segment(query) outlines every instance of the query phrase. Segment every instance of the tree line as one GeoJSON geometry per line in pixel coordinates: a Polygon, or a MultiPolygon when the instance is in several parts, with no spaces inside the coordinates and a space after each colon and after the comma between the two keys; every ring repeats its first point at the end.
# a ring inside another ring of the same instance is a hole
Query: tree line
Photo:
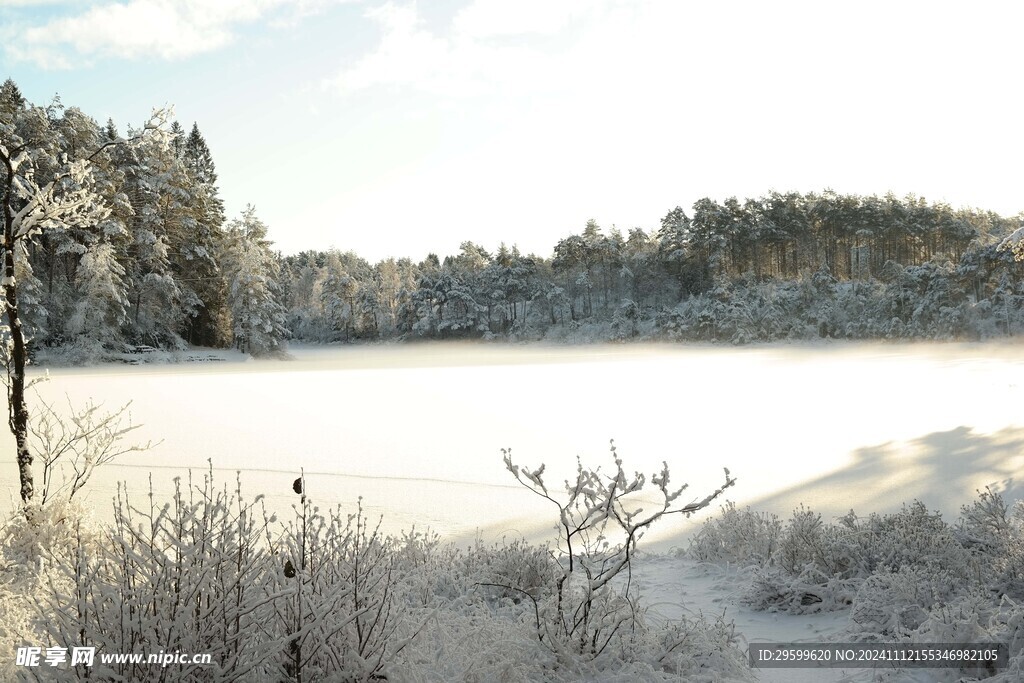
{"type": "MultiPolygon", "coordinates": [[[[31,183],[41,187],[59,175],[66,191],[84,188],[103,211],[72,221],[55,221],[15,248],[21,315],[33,349],[59,348],[85,360],[129,347],[233,346],[254,354],[275,352],[287,338],[321,342],[422,338],[657,338],[743,341],[817,337],[984,337],[1015,332],[1021,328],[1022,266],[997,245],[1024,219],[908,197],[773,192],[758,198],[696,201],[689,212],[677,206],[654,229],[604,230],[592,219],[578,232],[558,240],[549,256],[526,254],[504,243],[492,251],[466,240],[457,254],[423,259],[389,258],[372,264],[351,251],[309,251],[286,256],[273,252],[266,226],[251,207],[229,222],[220,199],[213,156],[197,124],[187,131],[174,121],[162,136],[121,135],[113,121],[100,125],[80,110],[57,101],[35,107],[9,79],[0,88],[0,127],[6,148],[22,147],[31,183]],[[72,181],[59,174],[71,162],[89,159],[89,175],[72,181]],[[126,138],[139,138],[135,144],[112,144],[126,138]]],[[[14,209],[30,200],[23,194],[13,198],[14,209]]]]}
{"type": "Polygon", "coordinates": [[[391,258],[372,265],[352,252],[310,251],[282,258],[281,287],[291,332],[298,338],[323,342],[400,338],[442,338],[491,337],[572,339],[621,339],[637,337],[739,342],[810,337],[879,338],[981,338],[1014,333],[1022,324],[1022,266],[999,243],[1023,221],[973,209],[959,209],[913,197],[843,195],[827,190],[821,193],[773,193],[757,199],[696,202],[690,215],[678,206],[667,213],[656,230],[604,231],[595,221],[555,243],[551,257],[526,254],[504,244],[492,253],[474,242],[463,242],[459,253],[442,259],[433,254],[420,262],[391,258]]]}

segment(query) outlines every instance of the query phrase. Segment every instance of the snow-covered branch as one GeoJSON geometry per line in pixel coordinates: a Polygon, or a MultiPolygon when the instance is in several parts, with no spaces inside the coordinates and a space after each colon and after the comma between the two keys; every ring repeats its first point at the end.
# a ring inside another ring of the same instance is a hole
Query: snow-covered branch
{"type": "Polygon", "coordinates": [[[12,217],[11,230],[14,240],[30,238],[46,229],[88,225],[95,225],[110,215],[110,209],[104,205],[92,188],[92,175],[90,165],[86,160],[76,160],[68,165],[65,171],[41,188],[34,184],[29,177],[15,184],[16,192],[26,204],[12,217]]]}
{"type": "Polygon", "coordinates": [[[636,618],[636,610],[628,595],[613,591],[612,582],[624,572],[628,572],[639,539],[647,528],[668,514],[679,513],[689,515],[706,507],[736,481],[725,468],[725,483],[703,498],[679,508],[674,505],[687,486],[669,489],[670,476],[667,462],[650,480],[658,489],[660,500],[652,510],[647,512],[635,504],[637,495],[641,494],[648,480],[642,472],[627,476],[613,441],[610,447],[615,469],[611,475],[603,475],[599,469],[589,470],[578,461],[575,481],[565,481],[566,498],[562,501],[551,494],[544,480],[545,465],[532,470],[514,464],[510,450],[503,450],[505,466],[523,486],[556,505],[559,510],[559,546],[564,553],[564,566],[551,587],[550,600],[554,603],[541,612],[549,616],[538,628],[538,639],[556,654],[571,651],[578,655],[597,657],[624,625],[636,618]]]}
{"type": "Polygon", "coordinates": [[[1011,251],[1017,261],[1024,261],[1024,225],[1012,233],[1002,241],[998,247],[1000,251],[1011,251]]]}

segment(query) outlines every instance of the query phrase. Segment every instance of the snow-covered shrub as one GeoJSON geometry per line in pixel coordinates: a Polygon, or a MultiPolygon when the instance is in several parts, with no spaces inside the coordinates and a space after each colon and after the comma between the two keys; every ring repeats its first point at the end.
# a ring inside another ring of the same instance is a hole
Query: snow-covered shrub
{"type": "Polygon", "coordinates": [[[865,577],[877,571],[888,568],[895,571],[904,566],[931,567],[944,567],[964,576],[978,576],[977,564],[970,551],[959,542],[953,528],[943,521],[940,512],[930,513],[922,502],[914,501],[896,513],[881,515],[873,513],[866,518],[857,518],[852,512],[840,521],[849,532],[850,551],[858,564],[850,569],[856,575],[865,577]]]}
{"type": "MultiPolygon", "coordinates": [[[[394,606],[404,568],[399,565],[393,541],[368,524],[360,508],[350,516],[336,511],[323,515],[304,498],[282,531],[256,502],[243,499],[239,484],[233,493],[217,489],[208,476],[201,487],[178,488],[171,502],[138,507],[123,494],[117,500],[114,523],[102,540],[89,540],[75,526],[75,538],[53,546],[68,549],[49,557],[63,576],[51,582],[41,598],[48,641],[59,647],[92,646],[103,652],[187,652],[212,654],[213,666],[183,666],[170,670],[133,662],[98,664],[90,671],[95,678],[125,680],[318,680],[330,676],[340,680],[367,681],[379,678],[424,623],[408,624],[405,613],[394,606]]],[[[54,675],[75,678],[76,672],[64,669],[54,675]]]]}
{"type": "Polygon", "coordinates": [[[607,477],[599,469],[585,469],[578,461],[575,481],[566,481],[564,501],[550,492],[544,480],[545,465],[531,471],[514,464],[509,450],[503,450],[506,467],[523,486],[553,504],[558,511],[560,565],[553,582],[542,589],[540,598],[535,598],[524,590],[519,590],[533,604],[537,638],[557,659],[560,666],[571,668],[601,661],[632,661],[633,638],[643,619],[643,613],[629,584],[617,585],[616,578],[629,568],[639,540],[645,530],[667,514],[681,513],[688,516],[706,507],[736,481],[725,471],[725,483],[702,500],[680,507],[674,503],[686,487],[670,490],[668,464],[650,478],[660,496],[652,511],[640,509],[633,497],[644,489],[647,478],[639,472],[628,478],[612,441],[611,452],[615,470],[607,477]]]}
{"type": "Polygon", "coordinates": [[[846,539],[847,531],[844,527],[824,523],[819,514],[802,506],[795,511],[782,529],[769,562],[765,563],[754,573],[752,583],[743,601],[757,609],[803,613],[843,609],[852,603],[858,582],[852,568],[857,562],[846,539]]]}
{"type": "Polygon", "coordinates": [[[34,403],[36,407],[30,418],[28,435],[31,452],[36,454],[41,465],[41,486],[39,503],[43,508],[55,503],[59,506],[74,499],[77,493],[85,487],[97,468],[125,454],[147,450],[153,443],[137,444],[126,443],[127,437],[140,425],[133,425],[129,411],[130,403],[112,412],[104,412],[101,406],[88,401],[81,409],[69,404],[70,419],[61,417],[50,404],[37,393],[34,403]]]}
{"type": "Polygon", "coordinates": [[[808,567],[813,568],[813,572],[826,577],[839,577],[848,578],[850,567],[856,562],[850,555],[850,548],[845,541],[845,528],[823,524],[820,515],[802,506],[788,520],[778,546],[777,562],[781,568],[793,575],[799,575],[808,567]]]}
{"type": "Polygon", "coordinates": [[[548,546],[536,546],[519,539],[511,541],[504,540],[488,545],[478,540],[471,546],[460,548],[448,544],[442,545],[436,535],[413,531],[402,535],[396,543],[398,562],[406,569],[402,586],[402,598],[407,604],[424,608],[430,608],[456,601],[485,602],[493,608],[504,600],[517,605],[529,599],[538,599],[543,588],[552,584],[556,575],[561,569],[548,546]]]}
{"type": "MultiPolygon", "coordinates": [[[[57,585],[67,592],[68,585],[61,574],[47,558],[46,548],[65,547],[78,530],[88,538],[97,535],[98,526],[78,505],[66,502],[61,505],[54,504],[43,508],[33,507],[27,515],[24,507],[13,510],[0,524],[0,652],[15,653],[18,646],[35,646],[45,641],[34,597],[47,592],[49,585],[57,585]]],[[[0,680],[17,680],[19,672],[13,656],[0,657],[0,680]]]]}
{"type": "MultiPolygon", "coordinates": [[[[466,548],[440,543],[437,535],[414,531],[402,535],[396,543],[397,562],[405,568],[397,600],[399,607],[427,620],[419,634],[393,660],[389,670],[400,681],[541,681],[550,678],[555,657],[537,641],[534,603],[517,590],[505,588],[497,583],[532,585],[555,564],[546,547],[532,546],[521,541],[488,545],[478,542],[466,548]]],[[[419,621],[407,619],[397,632],[402,637],[419,621]]]]}
{"type": "Polygon", "coordinates": [[[53,563],[53,553],[60,553],[73,546],[80,537],[90,544],[96,544],[102,536],[102,529],[87,510],[77,501],[57,500],[45,505],[35,504],[21,508],[8,519],[0,532],[0,547],[5,561],[12,567],[17,567],[20,572],[42,569],[53,563]]]}
{"type": "MultiPolygon", "coordinates": [[[[856,624],[851,626],[846,637],[855,640],[925,644],[943,643],[977,647],[978,643],[1006,644],[1009,656],[1008,666],[998,669],[990,663],[953,668],[929,669],[929,680],[938,683],[958,683],[964,681],[983,680],[1002,683],[1021,680],[1024,662],[1024,610],[1007,597],[995,604],[989,595],[975,590],[964,590],[955,593],[947,602],[939,602],[927,610],[911,603],[899,603],[894,610],[910,618],[902,621],[895,616],[889,621],[885,622],[884,595],[870,600],[877,608],[875,625],[887,630],[885,634],[858,631],[856,624]],[[907,624],[920,621],[914,629],[908,629],[907,624]]],[[[906,681],[906,669],[894,668],[878,675],[878,681],[906,681]]],[[[912,587],[909,583],[901,595],[889,597],[905,597],[912,587]]]]}
{"type": "MultiPolygon", "coordinates": [[[[93,646],[104,652],[175,651],[213,654],[213,668],[187,665],[175,669],[170,680],[200,680],[257,677],[267,672],[266,661],[275,653],[258,634],[270,608],[263,584],[268,558],[260,543],[270,521],[257,515],[254,502],[243,500],[239,494],[216,489],[209,475],[202,486],[183,490],[179,484],[172,502],[158,506],[150,493],[148,506],[136,506],[123,490],[117,497],[114,523],[101,541],[91,542],[78,533],[68,552],[53,557],[71,590],[54,581],[41,598],[49,642],[60,647],[93,646]]],[[[161,672],[143,663],[99,663],[90,671],[94,677],[127,680],[150,680],[161,672]]],[[[74,679],[74,670],[59,673],[74,679]]]]}
{"type": "Polygon", "coordinates": [[[465,552],[449,544],[442,545],[434,534],[423,534],[415,531],[403,535],[396,543],[397,560],[406,570],[399,597],[403,604],[415,609],[431,609],[463,598],[472,591],[477,578],[465,568],[465,552]]]}
{"type": "Polygon", "coordinates": [[[431,612],[431,619],[412,643],[401,652],[390,669],[394,679],[411,683],[438,683],[452,681],[467,683],[523,683],[553,680],[554,657],[537,642],[533,624],[523,619],[496,614],[483,603],[456,601],[431,612]]]}
{"type": "Polygon", "coordinates": [[[978,555],[978,563],[986,577],[986,582],[993,591],[1000,595],[1008,595],[1018,600],[1024,598],[1024,503],[1019,502],[1012,508],[1008,506],[1000,494],[986,487],[970,505],[962,506],[960,519],[955,529],[958,541],[978,555]]]}
{"type": "Polygon", "coordinates": [[[759,567],[753,573],[751,584],[741,598],[744,603],[758,610],[799,614],[839,610],[848,607],[853,600],[858,582],[822,572],[812,564],[808,564],[795,574],[776,566],[759,567]]]}
{"type": "Polygon", "coordinates": [[[994,642],[1002,642],[1008,644],[1009,662],[1007,667],[992,679],[993,683],[1008,683],[1024,679],[1024,604],[1004,596],[996,608],[989,621],[988,626],[990,637],[994,642]]]}
{"type": "Polygon", "coordinates": [[[999,493],[986,486],[985,491],[978,491],[978,498],[969,505],[962,506],[958,529],[961,535],[961,541],[969,547],[974,547],[984,551],[998,551],[1005,547],[1011,534],[1011,510],[999,493]]]}
{"type": "MultiPolygon", "coordinates": [[[[930,619],[932,608],[940,609],[954,601],[963,587],[961,578],[953,572],[934,567],[929,569],[912,566],[904,566],[894,571],[884,569],[870,576],[862,582],[853,603],[850,616],[850,636],[856,640],[889,641],[904,639],[930,619]]],[[[965,641],[936,639],[931,642],[971,642],[965,641]]]]}
{"type": "Polygon", "coordinates": [[[705,683],[716,683],[726,681],[751,681],[753,675],[732,623],[721,617],[711,620],[701,615],[664,624],[650,622],[644,613],[639,613],[629,629],[623,628],[616,649],[620,656],[594,659],[576,658],[547,673],[545,680],[558,681],[593,681],[613,683],[629,683],[633,681],[705,683]]]}
{"type": "Polygon", "coordinates": [[[654,636],[653,661],[657,669],[680,680],[711,683],[728,680],[749,680],[753,675],[742,649],[738,645],[733,623],[725,621],[722,616],[710,621],[703,614],[695,618],[684,618],[659,629],[651,629],[654,636]]]}
{"type": "Polygon", "coordinates": [[[36,613],[31,597],[39,591],[39,583],[35,576],[6,564],[0,567],[0,651],[9,654],[0,658],[0,680],[13,681],[18,679],[19,669],[15,667],[15,659],[13,655],[18,647],[36,645],[43,640],[36,627],[36,613]]]}
{"type": "Polygon", "coordinates": [[[977,500],[968,505],[961,506],[961,518],[958,525],[965,535],[964,542],[973,546],[980,546],[984,549],[995,549],[1006,545],[1013,525],[1011,520],[1012,512],[1010,507],[1002,497],[989,486],[985,486],[985,490],[979,490],[977,500]]]}
{"type": "MultiPolygon", "coordinates": [[[[379,524],[371,526],[363,513],[360,501],[355,514],[345,515],[338,509],[323,516],[302,493],[302,502],[280,536],[269,543],[275,569],[267,573],[268,593],[282,598],[275,601],[276,624],[261,624],[270,643],[283,638],[287,645],[280,659],[275,663],[276,675],[292,680],[317,679],[332,676],[349,681],[368,681],[380,678],[393,656],[408,644],[396,635],[405,615],[395,608],[396,591],[404,568],[398,564],[393,539],[380,533],[379,524]]],[[[299,489],[304,489],[304,481],[300,479],[295,483],[299,489]]]]}
{"type": "MultiPolygon", "coordinates": [[[[909,642],[922,643],[950,643],[967,645],[985,642],[1001,642],[1003,634],[992,628],[997,609],[988,596],[971,591],[945,604],[934,605],[930,610],[927,617],[909,637],[909,642]]],[[[973,677],[988,678],[996,673],[994,666],[963,666],[958,670],[962,678],[965,674],[973,677]]]]}
{"type": "Polygon", "coordinates": [[[688,552],[691,557],[703,562],[764,566],[770,562],[776,553],[782,533],[782,521],[774,514],[752,512],[751,508],[737,509],[733,501],[726,501],[718,516],[706,521],[696,536],[691,540],[688,552]]]}
{"type": "Polygon", "coordinates": [[[992,561],[993,578],[990,587],[1000,595],[1008,595],[1018,602],[1024,602],[1024,502],[1018,501],[1014,507],[1010,520],[1010,525],[1006,534],[1006,543],[992,561]]]}
{"type": "Polygon", "coordinates": [[[544,589],[553,584],[561,570],[548,547],[530,545],[521,540],[515,540],[510,543],[495,544],[489,547],[479,543],[465,553],[464,565],[468,574],[479,577],[478,585],[486,585],[493,590],[484,592],[508,598],[517,603],[523,599],[525,594],[535,599],[540,597],[544,589]],[[513,591],[502,587],[512,587],[513,591]]]}

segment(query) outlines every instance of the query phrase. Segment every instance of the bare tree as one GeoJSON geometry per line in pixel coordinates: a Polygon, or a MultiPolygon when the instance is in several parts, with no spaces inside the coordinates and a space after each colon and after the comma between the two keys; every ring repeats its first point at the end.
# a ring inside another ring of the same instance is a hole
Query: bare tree
{"type": "Polygon", "coordinates": [[[566,481],[564,501],[550,491],[544,479],[545,465],[531,471],[513,463],[510,450],[503,450],[505,466],[523,486],[556,506],[558,510],[559,548],[564,554],[549,597],[554,603],[544,610],[532,594],[515,586],[501,586],[520,592],[533,601],[539,640],[557,655],[568,652],[589,657],[598,657],[622,629],[637,618],[636,606],[626,592],[612,591],[612,581],[621,574],[628,575],[639,539],[650,526],[667,515],[680,514],[687,517],[705,508],[736,481],[725,468],[725,482],[710,494],[681,506],[678,501],[687,485],[670,489],[668,464],[649,479],[657,490],[655,506],[645,511],[638,506],[638,497],[647,482],[647,477],[639,472],[627,477],[613,441],[610,447],[615,469],[606,476],[599,469],[589,470],[578,463],[576,481],[566,481]]]}
{"type": "Polygon", "coordinates": [[[40,407],[32,417],[30,425],[30,446],[42,462],[42,487],[39,503],[43,505],[59,496],[69,501],[81,490],[98,467],[128,453],[149,450],[153,443],[135,444],[126,442],[125,438],[140,426],[132,424],[128,412],[130,403],[110,412],[103,412],[102,406],[89,402],[82,409],[77,409],[68,402],[68,417],[63,417],[57,413],[53,406],[40,398],[37,403],[40,407]]]}

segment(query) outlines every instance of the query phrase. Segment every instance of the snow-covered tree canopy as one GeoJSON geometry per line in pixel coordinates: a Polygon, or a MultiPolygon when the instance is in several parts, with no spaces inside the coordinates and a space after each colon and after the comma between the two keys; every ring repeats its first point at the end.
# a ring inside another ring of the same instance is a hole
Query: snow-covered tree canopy
{"type": "Polygon", "coordinates": [[[1019,261],[1024,261],[1024,225],[1015,231],[1000,243],[1000,250],[1004,250],[1011,251],[1014,255],[1015,259],[1019,261]]]}
{"type": "Polygon", "coordinates": [[[275,340],[293,332],[297,338],[326,342],[415,337],[447,338],[488,337],[621,340],[656,337],[737,342],[827,336],[862,338],[978,338],[1024,330],[1022,268],[1013,261],[1024,252],[1020,219],[908,197],[772,192],[757,198],[700,199],[689,210],[673,207],[654,229],[602,227],[595,220],[581,221],[580,230],[553,241],[551,254],[523,254],[511,243],[490,248],[464,240],[458,254],[415,261],[397,256],[372,264],[352,252],[328,249],[280,257],[250,231],[226,230],[213,153],[196,124],[180,125],[166,112],[122,136],[112,120],[101,126],[78,109],[55,102],[46,107],[31,106],[10,82],[0,87],[0,153],[9,156],[12,200],[12,220],[28,257],[16,263],[25,326],[36,345],[64,346],[81,334],[72,322],[84,295],[77,273],[83,259],[100,242],[110,243],[112,260],[122,268],[126,311],[107,346],[123,343],[178,348],[190,344],[226,347],[263,329],[275,340]],[[246,315],[274,299],[283,309],[254,320],[246,315]]]}

